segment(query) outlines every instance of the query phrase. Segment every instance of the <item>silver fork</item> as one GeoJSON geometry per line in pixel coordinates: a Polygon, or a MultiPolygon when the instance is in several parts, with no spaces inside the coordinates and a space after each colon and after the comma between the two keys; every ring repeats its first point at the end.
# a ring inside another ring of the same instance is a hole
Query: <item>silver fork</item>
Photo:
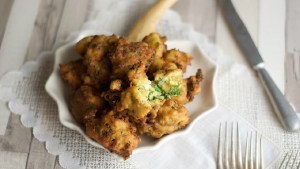
{"type": "Polygon", "coordinates": [[[299,151],[298,149],[295,154],[293,150],[291,153],[288,153],[287,151],[286,155],[285,155],[283,160],[280,165],[279,169],[294,169],[292,168],[296,167],[296,169],[300,169],[300,161],[297,165],[296,163],[299,151]]]}
{"type": "Polygon", "coordinates": [[[228,130],[228,124],[226,121],[224,130],[221,122],[219,129],[218,149],[217,160],[217,165],[218,169],[264,169],[263,151],[261,135],[260,137],[257,133],[255,138],[252,132],[247,134],[246,148],[245,152],[244,161],[242,161],[242,155],[239,126],[237,122],[235,126],[232,122],[230,132],[228,130]],[[229,133],[231,138],[229,142],[229,133]],[[229,150],[231,155],[229,157],[229,150]],[[228,148],[230,143],[230,149],[228,148]],[[256,137],[256,143],[255,142],[256,137]]]}

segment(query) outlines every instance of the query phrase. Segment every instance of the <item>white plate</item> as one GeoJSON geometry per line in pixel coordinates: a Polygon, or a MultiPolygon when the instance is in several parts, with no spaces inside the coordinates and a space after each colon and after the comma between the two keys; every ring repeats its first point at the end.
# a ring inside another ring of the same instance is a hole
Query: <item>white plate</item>
{"type": "MultiPolygon", "coordinates": [[[[210,59],[204,55],[200,48],[195,43],[188,41],[167,41],[168,50],[169,49],[175,48],[190,54],[193,57],[191,66],[188,66],[187,71],[184,76],[187,77],[195,74],[198,68],[202,69],[204,76],[204,80],[201,82],[202,90],[200,94],[196,96],[192,102],[187,104],[186,106],[189,111],[191,121],[189,125],[183,129],[175,132],[169,135],[167,135],[159,139],[154,139],[142,136],[142,140],[138,147],[133,150],[133,154],[140,153],[157,149],[169,140],[189,132],[194,125],[198,121],[205,115],[216,108],[217,106],[216,94],[215,89],[217,65],[210,59]]],[[[70,129],[75,130],[81,134],[87,141],[94,146],[104,149],[105,148],[88,137],[85,133],[84,128],[75,121],[68,108],[67,100],[68,98],[68,87],[61,77],[59,71],[59,64],[66,63],[79,57],[79,55],[75,52],[74,47],[77,41],[88,35],[97,34],[94,32],[85,32],[78,36],[77,40],[63,45],[56,50],[55,56],[54,69],[47,82],[45,88],[48,93],[56,102],[58,106],[59,119],[62,125],[70,129]]]]}

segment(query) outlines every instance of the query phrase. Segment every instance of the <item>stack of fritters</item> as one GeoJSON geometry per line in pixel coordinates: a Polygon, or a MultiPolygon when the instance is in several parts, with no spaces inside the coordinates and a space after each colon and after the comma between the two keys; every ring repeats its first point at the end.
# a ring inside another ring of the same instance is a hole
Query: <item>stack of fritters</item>
{"type": "Polygon", "coordinates": [[[69,106],[70,110],[77,122],[85,126],[87,135],[111,151],[123,156],[125,159],[129,157],[133,149],[137,147],[140,141],[139,135],[145,134],[155,138],[159,138],[166,134],[169,134],[187,125],[189,121],[188,111],[183,105],[193,100],[194,96],[200,92],[200,82],[203,78],[200,68],[194,76],[184,79],[183,74],[186,70],[187,65],[190,64],[191,56],[181,51],[175,49],[167,50],[165,43],[166,38],[157,33],[152,33],[139,42],[131,42],[123,37],[99,35],[85,37],[76,44],[76,51],[82,57],[72,62],[60,65],[60,72],[63,79],[71,86],[73,91],[70,95],[69,102],[69,106]]]}

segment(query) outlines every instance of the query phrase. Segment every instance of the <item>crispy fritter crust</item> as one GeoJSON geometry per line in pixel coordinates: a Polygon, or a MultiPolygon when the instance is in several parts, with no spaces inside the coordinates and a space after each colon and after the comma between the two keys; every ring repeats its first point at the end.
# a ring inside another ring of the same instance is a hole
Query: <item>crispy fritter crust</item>
{"type": "Polygon", "coordinates": [[[188,54],[184,52],[174,49],[170,50],[169,49],[163,57],[164,61],[167,63],[174,63],[177,67],[179,69],[183,70],[183,72],[186,72],[186,68],[188,64],[189,66],[192,58],[189,54],[188,54]]]}
{"type": "Polygon", "coordinates": [[[78,59],[80,60],[72,61],[70,63],[64,64],[60,64],[60,73],[62,77],[68,84],[74,88],[79,88],[82,83],[82,78],[84,75],[86,71],[86,69],[82,62],[82,59],[78,59]]]}
{"type": "Polygon", "coordinates": [[[83,124],[84,123],[89,119],[95,117],[97,112],[100,112],[106,108],[107,104],[103,98],[99,96],[99,93],[93,88],[89,86],[82,86],[76,90],[72,95],[70,98],[70,110],[74,117],[76,121],[83,124]]]}
{"type": "Polygon", "coordinates": [[[149,114],[152,109],[151,105],[149,104],[145,104],[146,101],[139,89],[139,87],[135,86],[131,86],[123,92],[122,91],[120,102],[118,105],[117,110],[120,111],[128,110],[128,114],[132,119],[134,121],[139,123],[144,121],[146,120],[145,117],[149,114]]]}
{"type": "Polygon", "coordinates": [[[154,49],[155,53],[154,60],[149,69],[148,74],[152,76],[152,74],[158,70],[162,67],[164,63],[163,56],[166,51],[166,44],[165,46],[166,37],[159,35],[161,34],[155,33],[151,33],[142,40],[142,41],[146,43],[153,49],[154,49]]]}
{"type": "Polygon", "coordinates": [[[107,54],[110,50],[114,50],[115,46],[115,42],[116,43],[118,39],[116,35],[107,36],[103,35],[97,35],[92,38],[93,39],[90,38],[84,39],[78,42],[77,48],[77,52],[78,52],[83,55],[83,58],[84,62],[83,62],[87,68],[87,72],[89,76],[91,79],[93,86],[97,88],[102,90],[107,89],[108,86],[110,81],[111,69],[112,66],[107,54]]]}
{"type": "Polygon", "coordinates": [[[140,141],[140,139],[137,134],[137,130],[135,126],[129,122],[126,118],[119,117],[116,112],[111,111],[106,114],[96,119],[90,121],[86,123],[86,131],[87,135],[96,141],[109,150],[116,153],[122,155],[126,160],[131,154],[133,149],[137,147],[137,146],[140,141]]]}
{"type": "Polygon", "coordinates": [[[204,78],[203,74],[202,73],[201,69],[198,69],[196,75],[194,76],[189,77],[187,80],[187,97],[189,101],[192,101],[193,100],[195,95],[199,94],[201,90],[201,86],[200,83],[204,78]]]}
{"type": "Polygon", "coordinates": [[[183,80],[183,82],[180,88],[181,94],[180,96],[176,96],[171,99],[174,100],[179,104],[183,105],[187,103],[192,101],[194,99],[195,95],[199,94],[201,91],[201,87],[200,83],[204,78],[201,69],[198,69],[196,74],[195,76],[191,76],[183,80]]]}
{"type": "Polygon", "coordinates": [[[177,96],[176,96],[172,98],[170,98],[178,103],[178,104],[183,105],[189,102],[189,100],[187,90],[188,90],[187,85],[187,81],[188,80],[184,79],[180,87],[180,89],[181,95],[177,96]]]}
{"type": "Polygon", "coordinates": [[[141,133],[144,133],[155,138],[160,138],[164,135],[169,134],[177,130],[182,128],[187,125],[189,121],[189,117],[187,109],[182,105],[178,104],[175,100],[169,99],[161,106],[157,113],[155,120],[139,128],[141,133]]]}
{"type": "Polygon", "coordinates": [[[112,79],[124,79],[124,77],[126,77],[128,71],[135,68],[140,66],[144,68],[146,70],[142,70],[145,72],[153,61],[154,54],[154,50],[147,45],[146,43],[140,42],[133,42],[129,43],[126,39],[121,39],[117,42],[116,46],[117,46],[115,50],[111,53],[109,57],[112,64],[112,79]]]}
{"type": "Polygon", "coordinates": [[[76,52],[82,56],[84,56],[89,46],[89,45],[91,42],[95,37],[96,36],[88,36],[84,38],[77,43],[75,48],[76,52]]]}

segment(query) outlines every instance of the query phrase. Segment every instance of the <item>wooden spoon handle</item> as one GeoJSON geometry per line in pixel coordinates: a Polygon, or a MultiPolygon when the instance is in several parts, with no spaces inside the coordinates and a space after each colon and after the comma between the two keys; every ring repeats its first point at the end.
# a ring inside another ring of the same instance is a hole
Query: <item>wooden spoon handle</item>
{"type": "Polygon", "coordinates": [[[168,9],[178,0],[157,0],[157,2],[142,16],[131,30],[129,34],[128,33],[128,38],[132,41],[138,41],[142,40],[143,37],[155,31],[158,23],[159,23],[160,19],[167,9],[168,9]]]}

